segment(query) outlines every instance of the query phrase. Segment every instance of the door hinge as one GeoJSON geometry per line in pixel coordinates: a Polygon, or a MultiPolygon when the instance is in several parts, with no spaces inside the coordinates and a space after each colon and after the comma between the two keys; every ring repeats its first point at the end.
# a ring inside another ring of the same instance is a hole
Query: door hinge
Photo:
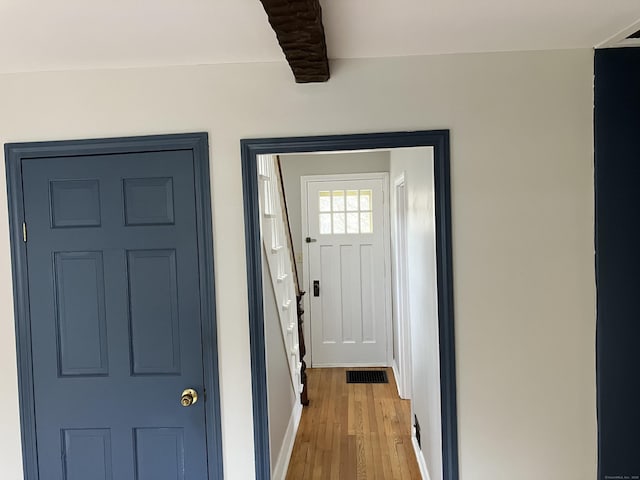
{"type": "Polygon", "coordinates": [[[25,222],[24,221],[22,225],[23,235],[23,240],[25,244],[27,241],[27,227],[25,222]]]}

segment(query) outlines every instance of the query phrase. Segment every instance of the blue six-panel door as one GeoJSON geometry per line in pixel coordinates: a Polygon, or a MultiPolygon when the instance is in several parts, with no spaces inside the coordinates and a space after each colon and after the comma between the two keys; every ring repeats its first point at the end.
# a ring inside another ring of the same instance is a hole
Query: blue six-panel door
{"type": "Polygon", "coordinates": [[[38,464],[41,480],[178,480],[207,478],[207,461],[196,212],[193,157],[190,149],[164,152],[118,154],[23,160],[24,209],[27,228],[27,253],[38,464]],[[181,407],[180,396],[185,388],[194,388],[201,396],[191,407],[181,407]]]}

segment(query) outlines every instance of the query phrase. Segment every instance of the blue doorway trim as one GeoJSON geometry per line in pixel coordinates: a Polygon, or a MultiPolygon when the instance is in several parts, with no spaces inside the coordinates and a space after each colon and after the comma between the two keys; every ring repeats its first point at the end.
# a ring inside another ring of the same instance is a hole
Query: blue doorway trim
{"type": "Polygon", "coordinates": [[[443,480],[458,480],[458,457],[456,389],[451,225],[450,163],[449,130],[424,131],[285,138],[248,139],[241,140],[241,146],[248,288],[254,429],[256,480],[270,480],[269,436],[264,328],[259,200],[258,193],[257,155],[265,154],[303,153],[329,151],[342,151],[412,147],[434,147],[434,158],[438,307],[440,338],[440,354],[443,480]]]}
{"type": "Polygon", "coordinates": [[[183,134],[84,140],[5,144],[5,152],[12,264],[18,375],[24,480],[44,480],[47,476],[39,476],[35,426],[33,380],[26,252],[22,228],[24,216],[22,181],[22,161],[31,158],[54,158],[64,156],[82,156],[175,150],[189,150],[193,151],[195,182],[200,293],[201,303],[204,376],[206,396],[208,468],[209,480],[223,479],[219,382],[213,253],[213,245],[208,137],[207,133],[183,134]]]}
{"type": "Polygon", "coordinates": [[[598,432],[598,479],[629,478],[640,475],[640,439],[638,435],[640,416],[637,399],[640,395],[639,360],[637,352],[637,340],[640,336],[638,289],[640,285],[638,274],[640,259],[638,248],[640,240],[640,227],[635,220],[640,204],[637,192],[640,179],[640,140],[637,135],[640,128],[638,83],[640,79],[640,48],[607,48],[595,50],[594,117],[594,134],[595,166],[594,172],[595,206],[595,265],[597,292],[596,352],[597,420],[598,432]]]}

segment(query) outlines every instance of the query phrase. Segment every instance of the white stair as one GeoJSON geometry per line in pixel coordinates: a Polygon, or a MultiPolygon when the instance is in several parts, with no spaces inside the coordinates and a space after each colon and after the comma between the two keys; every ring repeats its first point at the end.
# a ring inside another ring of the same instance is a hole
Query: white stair
{"type": "Polygon", "coordinates": [[[278,185],[279,180],[276,157],[271,155],[260,155],[258,159],[258,165],[261,220],[261,230],[263,246],[263,258],[266,264],[275,294],[277,304],[281,306],[279,310],[281,332],[284,346],[288,353],[290,376],[294,391],[299,394],[303,391],[300,376],[301,361],[299,353],[299,342],[297,324],[296,289],[294,283],[295,276],[291,262],[291,257],[286,239],[283,203],[278,185]]]}

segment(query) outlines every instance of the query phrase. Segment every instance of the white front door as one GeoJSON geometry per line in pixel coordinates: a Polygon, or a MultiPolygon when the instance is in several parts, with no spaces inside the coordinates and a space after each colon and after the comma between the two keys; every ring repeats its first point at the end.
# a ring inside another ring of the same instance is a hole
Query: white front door
{"type": "Polygon", "coordinates": [[[310,313],[312,366],[345,366],[366,365],[379,366],[388,365],[390,325],[388,307],[388,284],[385,264],[388,256],[388,216],[385,211],[388,180],[388,174],[343,175],[340,180],[326,177],[303,177],[306,220],[303,235],[306,239],[306,287],[308,294],[310,313]]]}

